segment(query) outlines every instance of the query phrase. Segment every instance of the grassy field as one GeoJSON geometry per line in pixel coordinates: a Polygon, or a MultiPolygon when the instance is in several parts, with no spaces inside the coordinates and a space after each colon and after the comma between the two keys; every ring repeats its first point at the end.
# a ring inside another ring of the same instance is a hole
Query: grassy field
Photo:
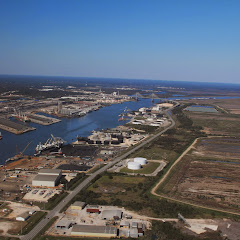
{"type": "Polygon", "coordinates": [[[136,173],[143,174],[150,174],[152,173],[159,167],[160,163],[158,162],[148,162],[148,164],[143,166],[141,169],[137,170],[131,170],[126,167],[121,169],[120,172],[125,173],[134,173],[138,174],[136,173]]]}

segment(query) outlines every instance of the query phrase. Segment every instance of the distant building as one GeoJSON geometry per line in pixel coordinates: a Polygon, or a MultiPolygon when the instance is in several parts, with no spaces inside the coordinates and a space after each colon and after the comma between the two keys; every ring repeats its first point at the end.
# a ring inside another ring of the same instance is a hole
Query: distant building
{"type": "Polygon", "coordinates": [[[74,225],[71,232],[71,236],[91,237],[104,237],[106,238],[117,237],[117,235],[118,231],[116,227],[105,226],[87,225],[74,225]]]}

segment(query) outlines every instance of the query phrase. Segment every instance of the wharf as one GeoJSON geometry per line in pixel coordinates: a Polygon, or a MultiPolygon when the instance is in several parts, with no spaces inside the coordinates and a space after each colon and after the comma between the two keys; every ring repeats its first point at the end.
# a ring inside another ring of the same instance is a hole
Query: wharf
{"type": "Polygon", "coordinates": [[[33,114],[27,114],[28,117],[30,121],[38,124],[45,125],[49,125],[62,121],[60,120],[55,118],[49,117],[43,115],[33,114]]]}
{"type": "Polygon", "coordinates": [[[23,125],[19,123],[17,123],[5,118],[0,118],[0,128],[9,132],[16,134],[20,134],[30,131],[37,129],[35,128],[23,125]]]}

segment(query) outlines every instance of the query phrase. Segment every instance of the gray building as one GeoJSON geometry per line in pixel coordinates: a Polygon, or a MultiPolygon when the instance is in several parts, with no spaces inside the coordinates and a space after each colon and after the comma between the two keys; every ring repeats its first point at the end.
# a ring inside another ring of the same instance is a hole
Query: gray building
{"type": "Polygon", "coordinates": [[[105,226],[87,225],[74,225],[71,232],[71,236],[92,237],[102,237],[106,238],[117,237],[117,235],[118,231],[116,227],[105,226]]]}
{"type": "Polygon", "coordinates": [[[53,187],[57,186],[62,175],[62,171],[58,169],[41,169],[38,174],[32,181],[32,186],[45,187],[53,187]]]}

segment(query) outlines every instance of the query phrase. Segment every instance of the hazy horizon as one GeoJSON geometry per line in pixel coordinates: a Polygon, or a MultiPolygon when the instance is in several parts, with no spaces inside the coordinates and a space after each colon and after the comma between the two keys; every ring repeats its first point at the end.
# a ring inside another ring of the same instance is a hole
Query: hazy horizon
{"type": "Polygon", "coordinates": [[[239,10],[240,2],[236,0],[206,1],[177,0],[163,1],[129,0],[114,1],[108,0],[70,1],[58,0],[48,1],[44,0],[28,1],[9,0],[1,2],[0,15],[0,31],[1,37],[0,54],[0,75],[34,75],[75,77],[133,79],[148,79],[172,81],[203,82],[232,83],[240,83],[240,50],[239,46],[240,34],[237,27],[240,20],[239,10]]]}

